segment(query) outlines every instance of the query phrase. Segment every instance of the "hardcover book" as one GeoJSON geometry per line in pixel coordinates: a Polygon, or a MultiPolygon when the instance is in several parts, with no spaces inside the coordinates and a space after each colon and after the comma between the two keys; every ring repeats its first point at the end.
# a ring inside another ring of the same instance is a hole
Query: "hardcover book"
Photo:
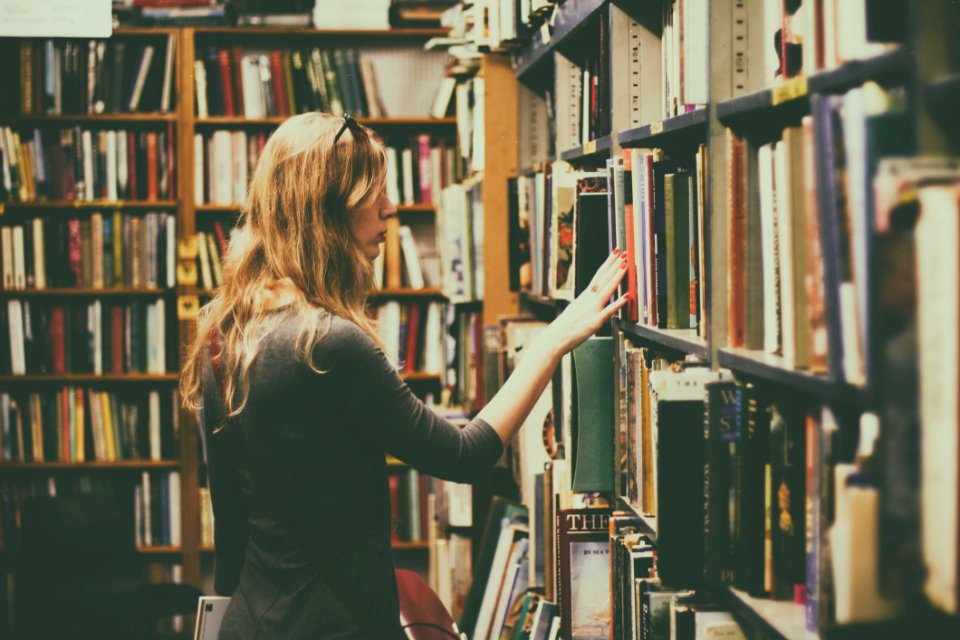
{"type": "Polygon", "coordinates": [[[572,640],[607,640],[610,636],[611,617],[610,594],[610,572],[609,527],[610,511],[605,509],[567,509],[557,513],[557,556],[559,584],[558,596],[561,622],[560,636],[572,640]]]}

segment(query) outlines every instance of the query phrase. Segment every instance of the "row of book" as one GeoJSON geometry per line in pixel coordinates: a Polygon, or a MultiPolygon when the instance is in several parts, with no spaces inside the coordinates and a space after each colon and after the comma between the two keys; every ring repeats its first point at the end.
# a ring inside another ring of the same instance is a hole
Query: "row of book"
{"type": "Polygon", "coordinates": [[[575,60],[558,53],[554,53],[554,111],[556,119],[556,149],[563,151],[586,144],[590,141],[609,134],[611,130],[610,113],[610,89],[608,43],[609,35],[607,22],[602,20],[596,24],[598,47],[575,60]]]}
{"type": "Polygon", "coordinates": [[[209,47],[204,58],[197,59],[194,64],[198,117],[203,118],[210,116],[281,117],[313,111],[321,111],[337,114],[347,113],[359,117],[387,117],[387,111],[380,93],[375,64],[371,59],[354,49],[333,49],[249,50],[236,45],[229,48],[209,47]]]}
{"type": "Polygon", "coordinates": [[[436,233],[441,265],[441,286],[443,293],[452,304],[484,299],[483,259],[484,247],[483,179],[472,179],[466,182],[453,184],[443,189],[437,209],[436,233]]]}
{"type": "Polygon", "coordinates": [[[442,304],[435,302],[406,304],[392,299],[381,304],[376,308],[377,330],[388,357],[392,362],[396,362],[400,371],[405,373],[422,372],[441,375],[444,365],[442,347],[442,338],[444,329],[442,304]]]}
{"type": "Polygon", "coordinates": [[[142,471],[139,483],[134,488],[134,533],[135,543],[138,548],[161,547],[180,547],[182,538],[181,525],[181,479],[179,471],[142,471]]]}
{"type": "Polygon", "coordinates": [[[92,129],[77,127],[57,130],[35,129],[22,135],[11,127],[0,127],[0,201],[29,202],[48,200],[81,201],[108,200],[144,200],[151,201],[173,199],[175,192],[175,163],[173,123],[159,130],[92,129]]]}
{"type": "Polygon", "coordinates": [[[0,225],[0,259],[2,267],[2,290],[37,290],[67,288],[102,289],[121,288],[167,288],[176,286],[176,217],[164,211],[134,215],[115,211],[109,214],[94,212],[83,218],[31,218],[20,224],[0,225]]]}
{"type": "MultiPolygon", "coordinates": [[[[196,134],[194,138],[194,196],[197,204],[240,205],[246,201],[249,181],[268,137],[264,132],[253,133],[229,130],[215,130],[207,134],[196,134]]],[[[442,138],[432,139],[429,133],[410,136],[407,146],[401,147],[392,142],[387,143],[387,194],[391,202],[404,205],[432,204],[442,189],[458,178],[456,151],[442,138]]]]}
{"type": "Polygon", "coordinates": [[[412,225],[402,225],[395,216],[387,220],[386,239],[382,246],[382,250],[374,262],[374,272],[377,288],[397,289],[402,288],[420,289],[438,286],[440,282],[439,267],[439,258],[435,234],[425,225],[418,225],[416,234],[412,225]]]}
{"type": "Polygon", "coordinates": [[[430,478],[410,467],[387,475],[391,509],[391,540],[398,541],[420,542],[428,539],[430,529],[429,508],[430,478]]]}
{"type": "Polygon", "coordinates": [[[705,337],[704,236],[703,216],[705,151],[701,146],[693,157],[667,157],[658,151],[626,150],[621,157],[608,160],[606,171],[581,171],[562,161],[543,166],[543,170],[520,177],[510,184],[512,285],[531,294],[570,301],[588,285],[598,267],[615,248],[628,254],[628,273],[623,289],[633,297],[622,313],[625,320],[668,329],[695,329],[705,337]]]}
{"type": "Polygon", "coordinates": [[[176,392],[144,391],[105,391],[93,388],[68,385],[57,389],[26,393],[0,393],[0,462],[111,462],[121,460],[170,460],[178,457],[178,412],[176,392]]]}
{"type": "Polygon", "coordinates": [[[81,40],[23,40],[20,44],[20,113],[24,115],[53,115],[169,112],[173,111],[176,91],[174,72],[175,60],[175,36],[171,35],[149,38],[121,38],[81,40]]]}
{"type": "Polygon", "coordinates": [[[97,300],[88,303],[50,304],[15,298],[0,306],[0,373],[17,375],[81,373],[100,374],[146,373],[161,374],[176,368],[170,360],[177,355],[167,350],[166,345],[177,325],[168,317],[169,308],[163,299],[112,304],[97,300]]]}
{"type": "Polygon", "coordinates": [[[220,287],[223,283],[223,261],[227,253],[229,245],[229,239],[233,229],[232,225],[227,225],[216,219],[208,231],[200,231],[196,233],[198,251],[197,256],[199,271],[199,283],[204,290],[211,291],[220,287]]]}
{"type": "Polygon", "coordinates": [[[896,94],[888,93],[872,82],[841,96],[813,97],[812,115],[804,117],[800,126],[786,128],[780,140],[756,148],[729,134],[728,141],[729,197],[729,232],[728,344],[781,356],[786,367],[812,370],[859,386],[868,381],[872,321],[871,268],[876,224],[892,206],[889,198],[881,198],[890,179],[890,159],[911,156],[914,146],[910,116],[896,94]]]}

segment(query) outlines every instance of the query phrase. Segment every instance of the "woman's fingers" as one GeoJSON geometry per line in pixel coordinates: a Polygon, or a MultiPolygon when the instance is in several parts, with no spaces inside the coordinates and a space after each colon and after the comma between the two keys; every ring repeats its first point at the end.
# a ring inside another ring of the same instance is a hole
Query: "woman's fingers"
{"type": "Polygon", "coordinates": [[[603,311],[604,317],[604,322],[608,321],[615,313],[629,301],[631,297],[629,293],[627,293],[605,307],[603,311]]]}
{"type": "Polygon", "coordinates": [[[599,290],[600,285],[604,280],[604,276],[618,263],[621,254],[618,250],[608,255],[608,257],[597,270],[592,279],[590,285],[591,291],[595,287],[599,290]]]}

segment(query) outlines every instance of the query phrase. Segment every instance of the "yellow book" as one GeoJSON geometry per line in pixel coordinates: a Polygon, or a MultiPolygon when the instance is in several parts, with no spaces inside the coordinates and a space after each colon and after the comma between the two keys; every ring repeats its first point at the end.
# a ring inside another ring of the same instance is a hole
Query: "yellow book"
{"type": "Polygon", "coordinates": [[[110,406],[109,395],[106,391],[99,394],[100,409],[107,452],[107,460],[112,462],[118,460],[118,449],[119,443],[116,441],[113,420],[110,406]]]}
{"type": "Polygon", "coordinates": [[[74,423],[75,429],[75,446],[76,462],[85,462],[85,440],[84,436],[85,428],[84,395],[84,390],[76,387],[74,396],[75,398],[74,423]]]}

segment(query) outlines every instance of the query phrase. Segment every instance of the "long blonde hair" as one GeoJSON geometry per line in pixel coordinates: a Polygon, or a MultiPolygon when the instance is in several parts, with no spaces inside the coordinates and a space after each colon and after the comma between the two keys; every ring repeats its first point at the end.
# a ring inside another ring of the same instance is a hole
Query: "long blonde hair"
{"type": "Polygon", "coordinates": [[[271,312],[266,294],[269,287],[283,278],[292,283],[298,294],[289,309],[300,321],[296,340],[304,361],[316,371],[311,355],[315,346],[323,337],[333,315],[355,322],[379,344],[374,328],[364,311],[366,295],[373,280],[371,262],[354,239],[348,222],[353,211],[374,201],[383,190],[386,179],[386,154],[382,143],[366,128],[352,121],[337,142],[334,138],[347,122],[341,117],[313,112],[291,117],[276,129],[265,146],[251,178],[248,197],[224,260],[222,286],[200,312],[196,337],[181,371],[180,390],[184,405],[195,410],[202,404],[201,380],[204,351],[217,342],[222,356],[225,403],[230,417],[243,411],[249,395],[249,371],[262,339],[281,323],[282,315],[271,312]]]}

